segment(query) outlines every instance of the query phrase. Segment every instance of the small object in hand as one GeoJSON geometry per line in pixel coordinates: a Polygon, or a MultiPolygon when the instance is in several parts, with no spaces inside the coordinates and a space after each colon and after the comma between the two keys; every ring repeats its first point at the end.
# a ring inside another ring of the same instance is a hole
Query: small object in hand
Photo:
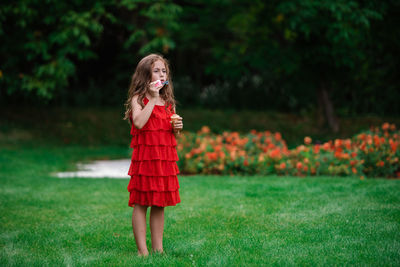
{"type": "Polygon", "coordinates": [[[158,87],[159,86],[165,85],[169,83],[168,81],[161,82],[161,80],[157,80],[154,82],[154,86],[158,87]]]}
{"type": "MultiPolygon", "coordinates": [[[[172,117],[171,118],[173,125],[178,121],[183,119],[181,118],[183,117],[178,116],[180,115],[174,114],[170,116],[172,117]]],[[[177,133],[179,134],[180,131],[178,129],[177,133]]]]}

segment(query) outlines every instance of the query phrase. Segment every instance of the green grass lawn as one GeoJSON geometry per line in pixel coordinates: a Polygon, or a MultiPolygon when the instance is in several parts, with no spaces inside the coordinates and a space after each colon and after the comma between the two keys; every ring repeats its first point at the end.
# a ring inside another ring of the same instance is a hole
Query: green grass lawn
{"type": "MultiPolygon", "coordinates": [[[[165,212],[164,248],[166,255],[151,255],[147,258],[138,258],[131,226],[132,207],[128,207],[127,179],[61,179],[50,176],[53,171],[73,170],[74,162],[91,159],[127,157],[129,149],[122,147],[58,147],[10,146],[0,148],[0,229],[0,266],[47,266],[69,265],[116,266],[150,265],[159,266],[188,266],[303,265],[400,265],[400,180],[321,177],[316,178],[258,177],[179,176],[182,202],[175,207],[167,207],[165,212]]],[[[149,226],[147,247],[151,248],[149,226]]]]}

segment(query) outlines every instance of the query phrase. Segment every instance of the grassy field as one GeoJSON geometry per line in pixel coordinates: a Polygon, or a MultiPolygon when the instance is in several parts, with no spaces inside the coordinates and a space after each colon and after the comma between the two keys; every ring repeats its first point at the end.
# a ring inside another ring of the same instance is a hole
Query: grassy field
{"type": "MultiPolygon", "coordinates": [[[[138,258],[131,226],[131,216],[132,208],[128,207],[127,179],[59,179],[50,174],[56,171],[73,170],[75,162],[83,160],[126,157],[129,152],[126,147],[39,146],[8,146],[0,149],[0,229],[0,266],[79,266],[83,265],[100,266],[131,266],[135,265],[174,266],[321,265],[361,265],[400,266],[400,180],[321,177],[316,178],[254,177],[180,176],[180,192],[182,202],[175,207],[167,207],[165,215],[164,245],[165,255],[151,255],[147,258],[138,258]]],[[[149,226],[147,247],[151,248],[149,226]]]]}

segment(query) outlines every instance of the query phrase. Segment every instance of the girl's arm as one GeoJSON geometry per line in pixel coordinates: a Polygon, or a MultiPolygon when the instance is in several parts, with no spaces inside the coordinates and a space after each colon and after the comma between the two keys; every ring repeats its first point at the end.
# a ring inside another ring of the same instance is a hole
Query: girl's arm
{"type": "MultiPolygon", "coordinates": [[[[176,139],[179,135],[179,130],[177,130],[173,129],[173,132],[176,139]]],[[[176,114],[176,109],[175,108],[173,109],[175,114],[176,114]]]]}
{"type": "Polygon", "coordinates": [[[149,99],[149,101],[143,109],[142,108],[138,102],[137,104],[138,95],[135,95],[132,99],[131,106],[132,104],[132,117],[134,125],[136,128],[141,129],[147,122],[153,110],[157,100],[154,98],[149,99]]]}

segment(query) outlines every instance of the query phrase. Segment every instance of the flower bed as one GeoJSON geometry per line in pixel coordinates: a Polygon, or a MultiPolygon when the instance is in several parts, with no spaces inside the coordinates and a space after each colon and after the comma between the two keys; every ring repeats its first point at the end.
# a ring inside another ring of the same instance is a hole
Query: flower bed
{"type": "Polygon", "coordinates": [[[241,135],[237,132],[225,132],[220,135],[210,133],[209,127],[205,126],[196,133],[182,133],[177,148],[180,160],[178,162],[181,173],[190,174],[213,174],[234,175],[238,174],[255,175],[266,175],[271,174],[301,176],[328,175],[343,176],[358,175],[362,178],[367,177],[400,177],[400,165],[399,161],[400,155],[400,133],[394,124],[385,123],[379,128],[373,128],[347,139],[340,139],[332,140],[322,144],[313,144],[311,137],[304,137],[304,144],[289,150],[280,133],[273,133],[269,131],[261,132],[252,130],[247,134],[241,135]]]}

